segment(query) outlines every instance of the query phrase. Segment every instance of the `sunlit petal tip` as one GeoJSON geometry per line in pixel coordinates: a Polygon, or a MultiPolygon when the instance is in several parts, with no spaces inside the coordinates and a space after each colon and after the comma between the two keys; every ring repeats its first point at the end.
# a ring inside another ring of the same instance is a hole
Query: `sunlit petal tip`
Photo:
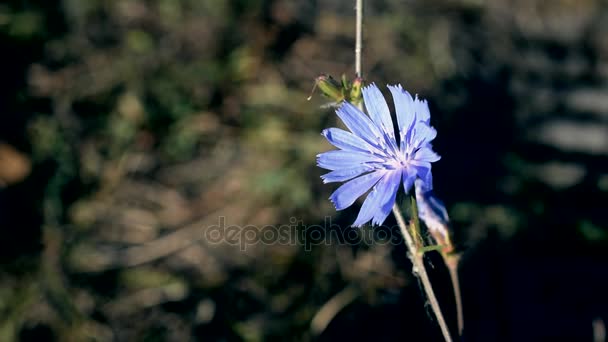
{"type": "Polygon", "coordinates": [[[363,87],[363,91],[370,91],[370,89],[377,89],[379,92],[379,89],[377,85],[376,86],[375,82],[372,82],[367,85],[363,87]]]}
{"type": "Polygon", "coordinates": [[[364,226],[367,222],[363,222],[363,223],[355,221],[356,222],[353,222],[350,226],[354,228],[360,228],[364,226]]]}

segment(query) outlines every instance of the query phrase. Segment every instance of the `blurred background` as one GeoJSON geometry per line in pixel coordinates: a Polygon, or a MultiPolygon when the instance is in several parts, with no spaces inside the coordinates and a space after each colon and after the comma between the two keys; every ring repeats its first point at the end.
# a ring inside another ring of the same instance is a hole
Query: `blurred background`
{"type": "MultiPolygon", "coordinates": [[[[318,91],[307,101],[317,75],[354,76],[354,1],[220,0],[2,0],[0,10],[0,341],[208,341],[317,340],[432,341],[442,339],[400,243],[382,243],[385,229],[349,229],[360,205],[337,213],[327,199],[336,186],[322,184],[314,156],[331,148],[319,134],[323,128],[338,125],[336,116],[318,91]],[[288,243],[229,244],[228,236],[207,234],[223,223],[241,232],[249,224],[254,235],[288,224],[288,243]],[[329,236],[330,231],[375,236],[372,241],[306,244],[305,239],[293,242],[292,237],[309,235],[311,225],[316,227],[314,239],[329,236]]],[[[429,100],[433,124],[439,133],[434,146],[443,159],[434,165],[435,189],[450,210],[457,247],[463,252],[460,274],[463,290],[466,341],[604,341],[608,311],[608,6],[604,0],[371,0],[365,2],[363,70],[367,82],[399,84],[429,100]]],[[[442,260],[431,253],[428,259],[449,324],[456,326],[450,287],[442,260]]]]}

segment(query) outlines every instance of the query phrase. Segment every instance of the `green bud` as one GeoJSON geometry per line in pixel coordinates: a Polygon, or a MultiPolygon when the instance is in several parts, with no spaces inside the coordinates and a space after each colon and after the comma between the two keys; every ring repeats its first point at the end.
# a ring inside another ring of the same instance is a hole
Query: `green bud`
{"type": "MultiPolygon", "coordinates": [[[[314,90],[317,86],[320,89],[323,95],[328,97],[334,101],[338,103],[344,100],[345,96],[341,84],[334,79],[329,75],[323,74],[316,78],[315,86],[312,92],[314,92],[314,90]]],[[[309,100],[312,96],[312,93],[309,98],[309,100]]]]}
{"type": "Polygon", "coordinates": [[[350,100],[354,105],[358,105],[361,103],[362,99],[362,95],[363,79],[359,77],[358,77],[353,80],[349,95],[350,99],[350,100]]]}
{"type": "Polygon", "coordinates": [[[345,74],[342,74],[341,81],[342,89],[346,91],[349,89],[350,85],[347,78],[345,74]]]}

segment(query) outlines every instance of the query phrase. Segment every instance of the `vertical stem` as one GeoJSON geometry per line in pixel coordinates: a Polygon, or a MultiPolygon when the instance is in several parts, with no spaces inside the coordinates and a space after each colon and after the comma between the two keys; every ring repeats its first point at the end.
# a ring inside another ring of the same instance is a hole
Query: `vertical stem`
{"type": "Polygon", "coordinates": [[[450,342],[452,341],[449,330],[440,308],[439,303],[436,297],[426,270],[423,259],[423,253],[420,252],[416,246],[415,242],[410,233],[396,203],[393,207],[393,213],[396,219],[406,243],[414,268],[414,273],[418,274],[422,283],[425,292],[427,296],[442,332],[444,338],[446,342],[450,342]]]}
{"type": "Polygon", "coordinates": [[[420,235],[420,224],[418,214],[418,208],[416,198],[415,196],[409,196],[412,215],[411,219],[411,223],[410,225],[412,237],[414,241],[414,245],[418,251],[423,245],[422,238],[420,235]]]}
{"type": "Polygon", "coordinates": [[[454,293],[455,300],[457,312],[458,332],[460,337],[462,335],[464,323],[462,302],[460,286],[458,274],[459,255],[442,255],[445,263],[449,271],[454,293]]]}
{"type": "Polygon", "coordinates": [[[363,0],[356,0],[356,34],[355,57],[356,60],[355,65],[356,77],[362,77],[361,63],[362,45],[362,37],[363,15],[363,0]]]}

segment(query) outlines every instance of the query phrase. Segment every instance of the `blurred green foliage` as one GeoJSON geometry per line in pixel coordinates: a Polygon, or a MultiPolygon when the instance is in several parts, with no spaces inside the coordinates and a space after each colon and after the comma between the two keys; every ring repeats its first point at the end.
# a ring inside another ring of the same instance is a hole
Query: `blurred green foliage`
{"type": "MultiPolygon", "coordinates": [[[[331,147],[318,135],[322,128],[340,124],[320,95],[307,102],[316,77],[323,73],[352,77],[354,24],[352,5],[347,1],[213,0],[29,1],[0,3],[0,43],[6,47],[2,70],[11,71],[20,59],[24,65],[11,77],[5,111],[21,120],[7,120],[7,131],[18,130],[15,142],[35,167],[22,181],[33,186],[19,190],[38,209],[24,215],[40,215],[41,225],[3,227],[2,240],[11,241],[11,230],[19,228],[40,245],[36,251],[2,259],[0,293],[0,341],[15,340],[310,340],[316,336],[309,323],[332,296],[351,287],[357,289],[351,314],[382,311],[400,301],[396,293],[417,287],[406,267],[393,261],[391,245],[317,246],[308,252],[299,244],[240,246],[210,243],[204,233],[224,216],[227,225],[290,225],[292,217],[309,225],[322,224],[328,215],[346,230],[354,212],[336,213],[327,199],[333,187],[321,184],[314,156],[331,147]]],[[[608,54],[604,41],[606,11],[600,1],[540,3],[509,5],[510,1],[391,1],[367,2],[363,66],[366,82],[398,83],[429,98],[439,136],[437,150],[445,157],[435,176],[455,223],[457,240],[463,247],[475,247],[492,233],[507,241],[533,229],[540,235],[550,232],[566,241],[577,235],[580,254],[606,250],[606,227],[597,211],[606,200],[602,147],[575,152],[561,151],[559,142],[525,145],[542,135],[543,120],[573,113],[592,121],[605,116],[588,99],[554,100],[578,88],[604,87],[608,54]],[[563,165],[543,168],[551,159],[573,161],[584,171],[563,174],[563,165]],[[581,31],[589,34],[582,46],[576,38],[581,31]],[[554,13],[567,16],[556,25],[554,13]],[[568,217],[566,204],[576,202],[568,217]],[[530,10],[548,5],[547,12],[530,10]]],[[[399,310],[411,329],[427,324],[423,306],[399,310]]],[[[347,319],[340,328],[343,333],[354,325],[347,319]]],[[[406,293],[407,300],[418,300],[417,293],[406,293]]]]}

